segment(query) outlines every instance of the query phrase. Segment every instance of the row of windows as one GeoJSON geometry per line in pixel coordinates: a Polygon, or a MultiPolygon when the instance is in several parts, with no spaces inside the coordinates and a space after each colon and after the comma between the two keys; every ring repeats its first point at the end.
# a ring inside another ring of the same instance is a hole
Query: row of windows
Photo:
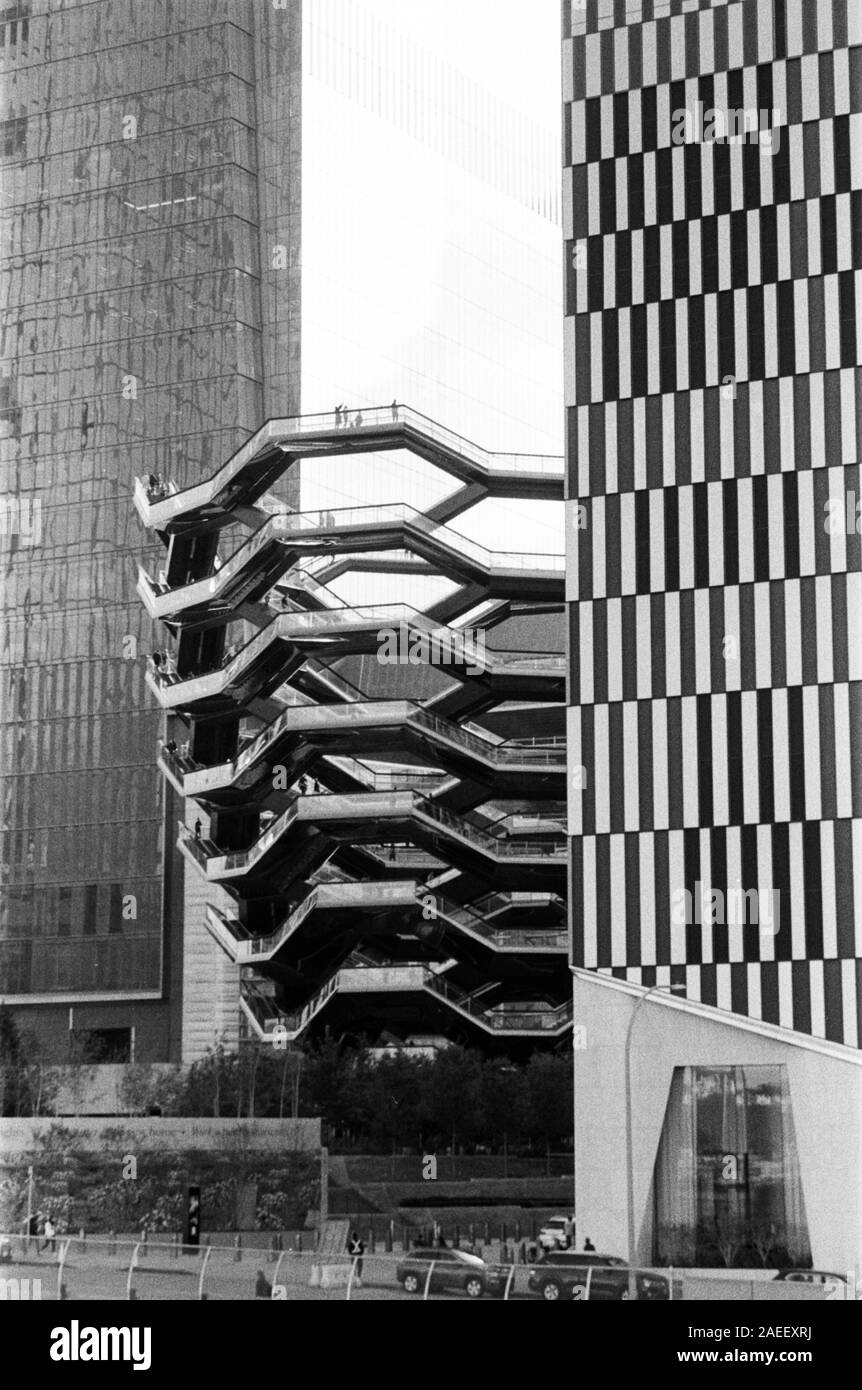
{"type": "Polygon", "coordinates": [[[150,931],[158,921],[162,891],[157,879],[120,882],[82,883],[38,886],[28,885],[7,890],[0,904],[0,939],[30,934],[35,938],[60,938],[115,935],[138,935],[150,931]]]}
{"type": "Polygon", "coordinates": [[[581,526],[568,527],[567,586],[572,599],[588,599],[773,580],[862,569],[862,538],[856,530],[845,533],[846,507],[837,507],[839,530],[830,530],[834,502],[850,503],[854,523],[860,491],[859,466],[804,470],[581,499],[581,526]]]}
{"type": "Polygon", "coordinates": [[[635,25],[660,19],[716,8],[734,3],[743,3],[745,0],[564,0],[563,9],[564,38],[574,33],[595,33],[609,28],[635,25]]]}
{"type": "MultiPolygon", "coordinates": [[[[65,55],[91,51],[97,47],[111,47],[140,42],[155,35],[162,35],[166,27],[165,17],[155,8],[140,5],[136,0],[101,0],[97,3],[71,5],[68,0],[39,0],[34,14],[32,4],[20,4],[7,7],[7,17],[29,15],[31,23],[30,43],[33,58],[48,57],[56,59],[65,55]]],[[[251,32],[252,26],[249,6],[255,0],[207,0],[206,21],[213,24],[231,22],[251,32]]],[[[170,11],[170,27],[172,31],[200,28],[201,22],[201,0],[172,0],[170,11]]]]}
{"type": "Polygon", "coordinates": [[[580,770],[578,784],[569,794],[569,833],[574,836],[635,831],[858,818],[862,812],[862,766],[847,759],[852,733],[862,718],[862,685],[858,683],[773,689],[569,708],[567,726],[569,767],[580,770]]]}
{"type": "Polygon", "coordinates": [[[572,705],[641,700],[737,690],[862,680],[862,572],[738,586],[734,585],[577,603],[569,609],[570,657],[568,700],[572,705]]]}
{"type": "MultiPolygon", "coordinates": [[[[237,375],[234,356],[214,365],[212,377],[201,377],[172,386],[146,388],[134,401],[124,400],[120,392],[83,399],[61,400],[52,405],[18,408],[16,416],[6,421],[11,438],[4,443],[6,458],[13,462],[17,458],[38,459],[38,449],[33,443],[50,436],[54,445],[65,445],[72,459],[89,449],[131,448],[136,441],[149,442],[152,459],[154,436],[176,444],[178,437],[236,429],[240,440],[259,427],[262,416],[259,381],[237,375]]],[[[174,449],[169,473],[181,483],[186,474],[191,478],[196,473],[174,449]]]]}
{"type": "Polygon", "coordinates": [[[92,801],[79,809],[79,822],[72,825],[56,825],[48,829],[36,826],[4,837],[0,867],[3,894],[15,885],[67,884],[71,878],[90,880],[109,878],[120,880],[147,873],[156,874],[160,871],[159,833],[162,823],[155,798],[151,797],[147,806],[130,818],[128,810],[120,820],[101,819],[99,798],[94,794],[92,801]]]}
{"type": "MultiPolygon", "coordinates": [[[[65,705],[60,691],[52,704],[46,695],[40,702],[48,710],[42,720],[33,717],[28,707],[29,720],[0,727],[0,741],[6,774],[3,802],[5,814],[21,825],[29,807],[35,821],[66,822],[76,820],[88,800],[105,811],[99,818],[107,818],[116,808],[125,819],[130,801],[150,815],[159,787],[154,765],[162,719],[146,691],[143,702],[133,706],[126,691],[113,689],[113,706],[102,687],[81,686],[65,705]],[[112,713],[122,703],[123,714],[112,713]],[[64,707],[67,712],[62,717],[56,712],[64,707]],[[106,773],[111,780],[103,784],[106,773]]],[[[28,852],[25,845],[18,857],[28,852]]]]}
{"type": "MultiPolygon", "coordinates": [[[[259,416],[254,425],[243,429],[245,415],[225,428],[205,428],[197,434],[178,429],[175,433],[136,442],[126,438],[119,421],[101,423],[88,433],[88,448],[83,455],[80,449],[80,421],[68,432],[58,431],[47,441],[40,441],[39,451],[28,460],[26,477],[61,505],[66,497],[76,500],[99,497],[123,504],[128,501],[133,479],[152,471],[175,477],[180,467],[189,478],[205,476],[223,462],[260,422],[259,416]],[[122,475],[117,472],[118,448],[122,450],[122,475]],[[95,433],[99,443],[92,443],[95,433]]],[[[4,459],[0,464],[0,493],[9,494],[20,490],[24,473],[20,464],[4,459]]]]}
{"type": "MultiPolygon", "coordinates": [[[[4,794],[4,820],[10,864],[28,865],[31,857],[31,846],[15,838],[22,827],[28,827],[31,833],[43,828],[49,837],[59,826],[74,827],[80,824],[83,809],[94,811],[99,822],[121,822],[157,819],[161,797],[154,762],[157,742],[154,737],[148,751],[145,746],[125,750],[125,765],[118,762],[111,767],[98,766],[100,740],[96,740],[97,767],[62,775],[40,767],[34,774],[8,778],[4,794]],[[147,759],[147,751],[150,757],[139,766],[128,766],[128,758],[136,756],[139,761],[147,759]]],[[[143,735],[157,722],[148,712],[142,719],[129,714],[128,726],[131,733],[143,735]]]]}
{"type": "MultiPolygon", "coordinates": [[[[162,228],[105,241],[88,239],[75,246],[52,249],[42,255],[38,244],[19,257],[4,256],[0,263],[0,305],[19,312],[47,301],[68,300],[72,307],[84,311],[88,297],[104,296],[106,285],[116,294],[126,287],[137,287],[141,299],[158,305],[159,295],[167,293],[170,283],[207,275],[234,272],[258,274],[257,229],[251,224],[230,216],[191,224],[180,229],[162,228]]],[[[142,304],[141,317],[147,310],[142,304]]]]}
{"type": "MultiPolygon", "coordinates": [[[[54,157],[113,144],[123,139],[124,119],[131,115],[137,120],[130,155],[150,141],[180,150],[188,132],[193,140],[195,127],[210,126],[225,119],[226,113],[242,126],[254,130],[256,119],[254,87],[231,74],[219,74],[155,92],[141,91],[130,98],[124,94],[109,100],[94,99],[91,89],[77,95],[91,98],[73,106],[56,105],[50,94],[44,102],[30,98],[33,73],[31,69],[25,81],[8,85],[6,111],[9,116],[32,118],[31,130],[38,130],[40,120],[50,120],[50,155],[54,157]],[[14,90],[18,105],[12,105],[11,96],[14,90]]],[[[34,157],[43,152],[38,140],[31,153],[34,157]]]]}
{"type": "Polygon", "coordinates": [[[862,407],[857,415],[857,399],[862,403],[862,370],[843,370],[728,384],[710,389],[644,396],[567,408],[568,491],[571,498],[713,480],[855,463],[858,459],[858,440],[862,432],[862,407]]]}
{"type": "MultiPolygon", "coordinates": [[[[137,93],[204,79],[211,73],[217,76],[231,73],[252,84],[254,80],[254,56],[249,37],[230,24],[210,24],[208,12],[202,25],[198,14],[198,27],[131,43],[127,34],[114,48],[103,45],[98,25],[91,26],[86,47],[74,49],[70,57],[56,57],[50,50],[43,56],[31,38],[26,65],[18,61],[5,80],[13,100],[20,85],[26,87],[28,103],[35,109],[91,100],[94,89],[100,92],[105,100],[126,96],[133,102],[137,93]]],[[[10,56],[0,51],[0,66],[10,56]]],[[[164,28],[164,17],[157,27],[164,28]]]]}
{"type": "Polygon", "coordinates": [[[578,240],[601,233],[613,233],[778,204],[850,192],[860,179],[853,172],[862,166],[862,116],[855,114],[785,128],[780,146],[767,158],[757,145],[694,144],[575,166],[564,175],[564,223],[567,233],[578,240]]]}
{"type": "Polygon", "coordinates": [[[236,322],[211,324],[174,333],[156,333],[127,340],[121,336],[113,343],[104,340],[90,348],[70,348],[22,359],[16,380],[19,406],[48,405],[53,401],[73,400],[80,395],[82,381],[86,381],[88,392],[103,392],[106,398],[117,395],[131,410],[146,392],[158,391],[161,387],[208,378],[228,368],[250,378],[261,375],[259,328],[236,322]]]}
{"type": "Polygon", "coordinates": [[[857,307],[862,279],[858,272],[844,271],[839,274],[664,301],[576,316],[570,320],[575,355],[574,394],[578,404],[705,388],[740,381],[752,381],[853,367],[857,362],[857,307]]]}
{"type": "Polygon", "coordinates": [[[779,147],[789,126],[852,113],[862,77],[862,48],[858,47],[815,54],[789,62],[767,63],[654,87],[646,87],[567,103],[564,112],[565,127],[564,164],[575,164],[654,151],[697,138],[720,141],[728,135],[754,140],[754,130],[763,136],[763,147],[779,147]],[[774,140],[766,141],[764,133],[774,131],[774,140]],[[748,113],[746,126],[737,113],[748,113]]]}
{"type": "Polygon", "coordinates": [[[161,966],[161,934],[153,930],[149,935],[83,939],[0,942],[0,991],[4,994],[22,994],[55,991],[80,991],[90,994],[105,991],[154,991],[160,988],[161,966]]]}
{"type": "MultiPolygon", "coordinates": [[[[35,734],[32,727],[25,732],[19,723],[22,710],[40,727],[38,760],[43,769],[54,764],[47,762],[48,725],[53,719],[62,725],[73,712],[89,707],[97,715],[109,715],[121,700],[138,709],[149,707],[149,699],[145,679],[144,645],[123,630],[129,618],[137,618],[136,610],[130,595],[126,604],[116,603],[110,611],[94,608],[77,616],[72,610],[54,619],[55,634],[59,635],[59,626],[81,616],[90,629],[87,659],[41,664],[27,670],[8,665],[4,653],[3,687],[5,710],[14,721],[18,737],[28,740],[35,734]]],[[[147,617],[141,626],[152,636],[147,617]]],[[[86,626],[81,635],[87,636],[86,626]]]]}
{"type": "Polygon", "coordinates": [[[740,212],[592,238],[568,246],[566,297],[566,313],[572,314],[740,288],[835,273],[862,266],[862,189],[852,193],[740,212]],[[579,257],[574,247],[584,248],[579,257]]]}
{"type": "Polygon", "coordinates": [[[32,306],[14,322],[8,316],[0,326],[0,358],[14,357],[18,353],[35,354],[107,344],[121,340],[125,343],[156,334],[164,336],[202,329],[220,320],[256,326],[260,310],[257,279],[236,269],[219,269],[165,282],[155,303],[146,286],[106,290],[83,295],[76,301],[59,299],[32,306]]]}
{"type": "Polygon", "coordinates": [[[853,824],[839,820],[618,835],[575,838],[572,843],[575,963],[597,968],[710,962],[720,960],[823,962],[843,959],[862,968],[860,932],[862,920],[862,840],[853,824]],[[686,890],[702,906],[704,900],[696,885],[721,891],[726,903],[728,888],[778,892],[779,931],[758,931],[760,924],[702,920],[715,914],[701,911],[701,922],[680,921],[673,894],[686,890]]]}
{"type": "Polygon", "coordinates": [[[26,4],[5,5],[0,11],[0,61],[14,61],[18,58],[27,56],[30,34],[30,7],[26,4]]]}
{"type": "Polygon", "coordinates": [[[653,16],[645,6],[642,21],[634,0],[629,0],[614,13],[612,27],[589,31],[592,0],[587,0],[587,10],[573,2],[570,17],[572,39],[564,40],[563,72],[573,73],[572,99],[690,78],[700,75],[840,48],[859,40],[857,0],[736,0],[732,3],[690,8],[686,14],[653,16]]]}
{"type": "Polygon", "coordinates": [[[213,218],[236,217],[255,224],[258,216],[257,190],[251,175],[236,165],[225,165],[207,173],[165,177],[120,187],[78,192],[50,199],[40,205],[28,204],[14,216],[4,215],[0,220],[5,255],[22,256],[42,247],[53,251],[99,239],[149,231],[158,225],[176,227],[213,218]]]}
{"type": "Polygon", "coordinates": [[[153,137],[122,139],[117,129],[112,142],[105,141],[80,150],[47,155],[39,147],[41,121],[31,120],[31,144],[27,140],[27,117],[21,117],[0,125],[0,142],[15,134],[15,164],[3,169],[2,204],[7,209],[30,202],[82,193],[103,194],[111,187],[123,185],[123,195],[131,197],[134,190],[148,180],[170,178],[170,191],[180,195],[184,192],[183,184],[209,168],[235,165],[253,171],[256,161],[253,131],[233,120],[223,119],[182,131],[160,132],[153,137]],[[172,171],[167,177],[164,172],[167,167],[172,171]]]}

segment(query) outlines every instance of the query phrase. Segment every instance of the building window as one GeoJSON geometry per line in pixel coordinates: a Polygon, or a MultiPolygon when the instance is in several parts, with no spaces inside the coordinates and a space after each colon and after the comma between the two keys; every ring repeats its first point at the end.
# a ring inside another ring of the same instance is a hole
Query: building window
{"type": "Polygon", "coordinates": [[[97,929],[98,903],[98,884],[86,884],[84,891],[84,897],[82,935],[87,936],[96,935],[97,929]]]}
{"type": "Polygon", "coordinates": [[[0,11],[0,52],[16,55],[26,56],[29,37],[29,23],[30,9],[28,5],[19,4],[3,7],[0,11]]]}
{"type": "Polygon", "coordinates": [[[57,935],[61,937],[67,937],[71,934],[72,914],[72,889],[68,886],[60,886],[58,895],[57,918],[57,935]]]}
{"type": "Polygon", "coordinates": [[[15,117],[0,121],[0,154],[4,158],[13,158],[24,153],[26,149],[26,137],[27,121],[26,117],[15,117]]]}
{"type": "Polygon", "coordinates": [[[132,1031],[130,1027],[118,1028],[76,1029],[71,1032],[71,1051],[73,1059],[81,1064],[129,1063],[131,1059],[131,1041],[132,1031]]]}
{"type": "Polygon", "coordinates": [[[703,1267],[811,1267],[811,1255],[786,1069],[783,1065],[675,1068],[654,1174],[654,1223],[653,1256],[656,1264],[703,1267]]]}

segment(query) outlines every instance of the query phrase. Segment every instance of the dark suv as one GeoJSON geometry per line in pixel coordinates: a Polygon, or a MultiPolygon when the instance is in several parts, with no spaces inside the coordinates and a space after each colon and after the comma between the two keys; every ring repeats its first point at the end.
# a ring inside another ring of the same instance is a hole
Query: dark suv
{"type": "Polygon", "coordinates": [[[471,1298],[479,1298],[486,1292],[494,1296],[501,1296],[505,1286],[505,1278],[499,1267],[487,1265],[482,1259],[467,1252],[455,1249],[434,1248],[413,1250],[399,1262],[395,1275],[407,1293],[420,1293],[424,1290],[432,1261],[429,1291],[459,1291],[471,1298]]]}
{"type": "MultiPolygon", "coordinates": [[[[624,1300],[629,1298],[629,1266],[620,1258],[600,1254],[569,1251],[551,1251],[529,1272],[528,1289],[550,1301],[575,1299],[597,1301],[624,1300]],[[588,1273],[591,1269],[591,1274],[588,1287],[588,1273]]],[[[668,1280],[660,1274],[638,1271],[635,1275],[636,1299],[641,1300],[669,1300],[668,1280]]]]}

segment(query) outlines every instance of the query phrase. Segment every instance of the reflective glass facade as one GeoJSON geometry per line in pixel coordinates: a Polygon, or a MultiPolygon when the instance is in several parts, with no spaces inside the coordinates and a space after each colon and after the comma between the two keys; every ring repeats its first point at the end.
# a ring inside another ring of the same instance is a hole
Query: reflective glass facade
{"type": "MultiPolygon", "coordinates": [[[[134,475],[160,470],[182,484],[230,453],[266,416],[295,409],[296,355],[289,352],[297,256],[278,259],[270,246],[277,223],[289,227],[294,147],[290,130],[298,43],[289,41],[297,16],[250,4],[180,0],[169,7],[101,0],[85,5],[34,4],[4,11],[0,72],[3,107],[2,180],[2,497],[10,500],[0,541],[3,610],[0,642],[3,782],[0,921],[0,993],[19,1001],[108,994],[171,994],[165,933],[178,928],[182,904],[171,896],[165,800],[153,762],[161,720],[145,690],[143,661],[153,637],[133,590],[146,542],[129,503],[134,475]],[[27,536],[16,521],[38,518],[27,536]]],[[[145,1016],[165,1044],[168,1019],[161,1005],[145,1016]]]]}
{"type": "Polygon", "coordinates": [[[713,1068],[681,1067],[675,1070],[655,1169],[654,1190],[654,1258],[661,1266],[810,1267],[811,1253],[786,1067],[780,1064],[713,1068]]]}
{"type": "MultiPolygon", "coordinates": [[[[493,448],[560,453],[557,93],[547,83],[550,119],[537,125],[492,82],[484,93],[430,32],[423,43],[415,4],[177,0],[168,6],[104,0],[82,5],[36,0],[0,14],[0,181],[2,185],[0,461],[0,715],[4,777],[0,826],[0,994],[39,1009],[27,1017],[66,1037],[69,1002],[75,1004],[75,1028],[137,1024],[140,1057],[178,1053],[178,1000],[192,981],[208,981],[191,1005],[202,1027],[213,1028],[212,1001],[231,998],[228,979],[213,966],[202,926],[205,900],[172,851],[183,806],[159,785],[154,758],[163,723],[144,687],[144,659],[156,640],[134,592],[138,564],[153,559],[130,503],[134,476],[160,472],[179,485],[209,473],[270,416],[399,398],[493,448]]],[[[431,485],[402,462],[387,480],[385,501],[406,500],[431,485]]],[[[486,76],[492,77],[495,6],[476,0],[474,11],[488,26],[486,76]]],[[[326,485],[357,498],[348,467],[326,485]]]]}

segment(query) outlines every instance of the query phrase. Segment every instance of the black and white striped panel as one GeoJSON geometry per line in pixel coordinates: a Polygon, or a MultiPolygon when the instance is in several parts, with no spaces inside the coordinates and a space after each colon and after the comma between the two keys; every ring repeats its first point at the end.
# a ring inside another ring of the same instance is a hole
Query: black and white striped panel
{"type": "Polygon", "coordinates": [[[567,587],[570,665],[568,718],[574,962],[643,983],[682,983],[690,997],[849,1045],[862,1044],[862,492],[859,466],[862,402],[858,333],[862,290],[862,6],[839,0],[588,0],[563,6],[567,456],[567,587]],[[781,920],[775,931],[675,911],[681,892],[695,904],[702,888],[723,896],[739,889],[777,895],[781,920]],[[677,117],[710,109],[757,111],[758,142],[678,141],[677,117]]]}

